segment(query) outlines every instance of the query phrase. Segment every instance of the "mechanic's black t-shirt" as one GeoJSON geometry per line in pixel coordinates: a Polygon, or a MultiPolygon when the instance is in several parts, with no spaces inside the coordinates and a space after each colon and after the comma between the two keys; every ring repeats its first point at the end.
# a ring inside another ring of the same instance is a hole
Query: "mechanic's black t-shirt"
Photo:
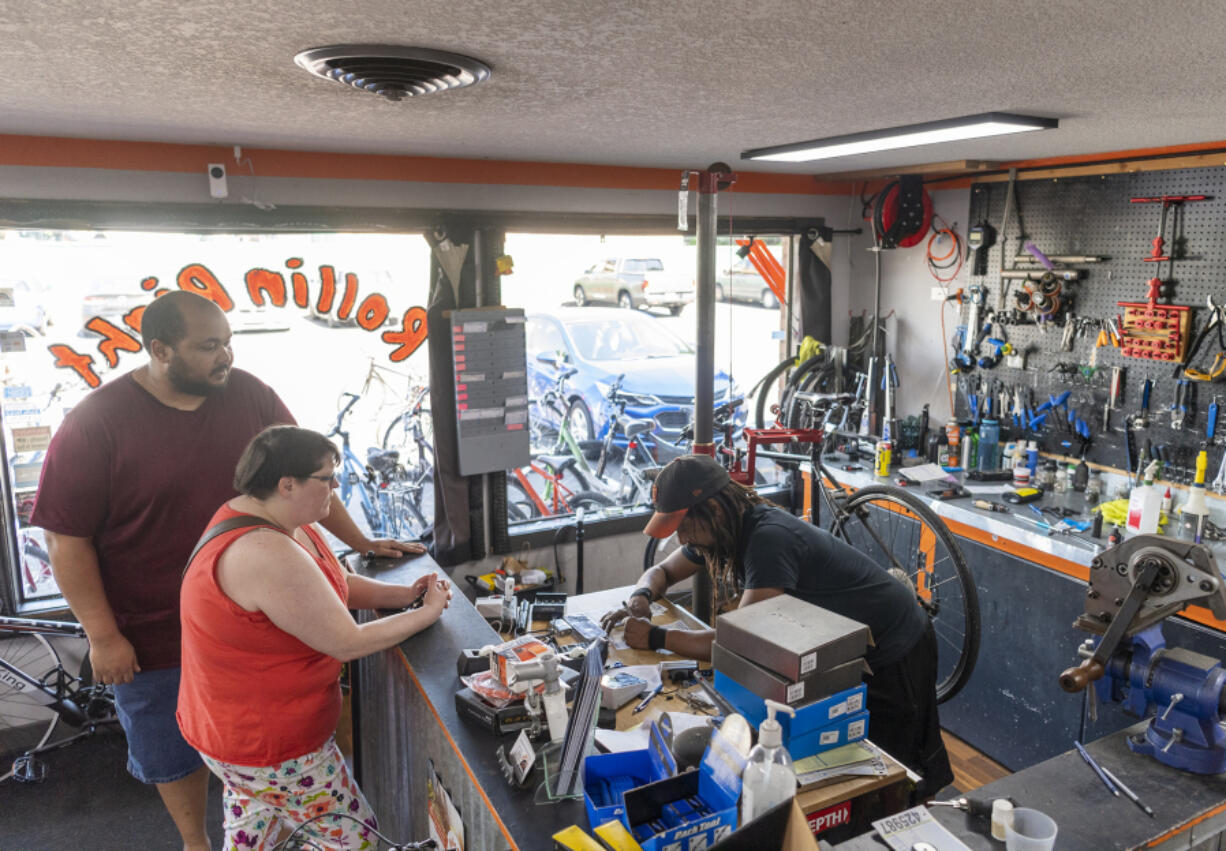
{"type": "Polygon", "coordinates": [[[865,660],[875,670],[900,660],[919,640],[925,628],[925,617],[912,592],[869,557],[829,533],[772,505],[754,505],[744,516],[741,539],[743,548],[737,559],[738,576],[744,589],[778,588],[801,599],[868,625],[876,646],[869,649],[865,660]]]}

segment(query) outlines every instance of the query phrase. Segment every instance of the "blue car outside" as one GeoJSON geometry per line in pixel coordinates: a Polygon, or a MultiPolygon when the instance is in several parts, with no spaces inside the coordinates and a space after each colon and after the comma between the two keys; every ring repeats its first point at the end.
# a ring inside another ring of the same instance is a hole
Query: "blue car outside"
{"type": "MultiPolygon", "coordinates": [[[[579,400],[591,426],[590,434],[584,435],[572,415],[572,428],[579,439],[602,439],[611,424],[611,411],[606,395],[618,375],[624,374],[621,390],[628,397],[627,416],[654,420],[657,439],[675,442],[692,419],[696,354],[693,349],[663,322],[649,315],[610,308],[560,308],[554,312],[528,314],[526,331],[529,396],[538,399],[553,385],[562,368],[574,368],[578,370],[567,382],[568,401],[579,400]]],[[[719,370],[714,374],[714,399],[717,406],[739,391],[727,373],[719,370]]],[[[738,433],[746,418],[742,407],[737,413],[738,433]]]]}

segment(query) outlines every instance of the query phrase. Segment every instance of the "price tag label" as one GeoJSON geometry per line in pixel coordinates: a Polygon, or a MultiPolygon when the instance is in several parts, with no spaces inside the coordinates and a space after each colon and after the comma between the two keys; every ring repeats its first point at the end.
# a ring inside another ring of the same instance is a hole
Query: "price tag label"
{"type": "Polygon", "coordinates": [[[895,851],[908,851],[914,847],[923,843],[943,851],[957,851],[969,848],[934,819],[925,807],[920,806],[871,823],[883,840],[895,851]]]}

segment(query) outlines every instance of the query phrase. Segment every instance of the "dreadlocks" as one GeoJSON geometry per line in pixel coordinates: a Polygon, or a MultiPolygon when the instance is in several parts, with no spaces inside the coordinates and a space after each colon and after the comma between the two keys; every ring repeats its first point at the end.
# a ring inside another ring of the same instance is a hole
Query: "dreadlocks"
{"type": "Polygon", "coordinates": [[[740,590],[735,563],[740,547],[744,513],[755,505],[769,503],[755,491],[736,482],[730,482],[723,489],[705,501],[690,508],[688,513],[693,522],[703,525],[713,533],[715,544],[711,547],[692,547],[704,558],[715,587],[715,611],[739,597],[740,590]]]}

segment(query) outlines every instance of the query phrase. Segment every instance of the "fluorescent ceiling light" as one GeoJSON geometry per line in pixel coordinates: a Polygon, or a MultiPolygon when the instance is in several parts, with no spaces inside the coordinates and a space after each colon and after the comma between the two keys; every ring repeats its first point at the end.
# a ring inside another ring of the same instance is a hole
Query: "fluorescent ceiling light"
{"type": "Polygon", "coordinates": [[[783,162],[801,162],[998,135],[1058,127],[1058,119],[990,112],[970,116],[789,144],[748,150],[741,153],[741,159],[783,162]]]}

